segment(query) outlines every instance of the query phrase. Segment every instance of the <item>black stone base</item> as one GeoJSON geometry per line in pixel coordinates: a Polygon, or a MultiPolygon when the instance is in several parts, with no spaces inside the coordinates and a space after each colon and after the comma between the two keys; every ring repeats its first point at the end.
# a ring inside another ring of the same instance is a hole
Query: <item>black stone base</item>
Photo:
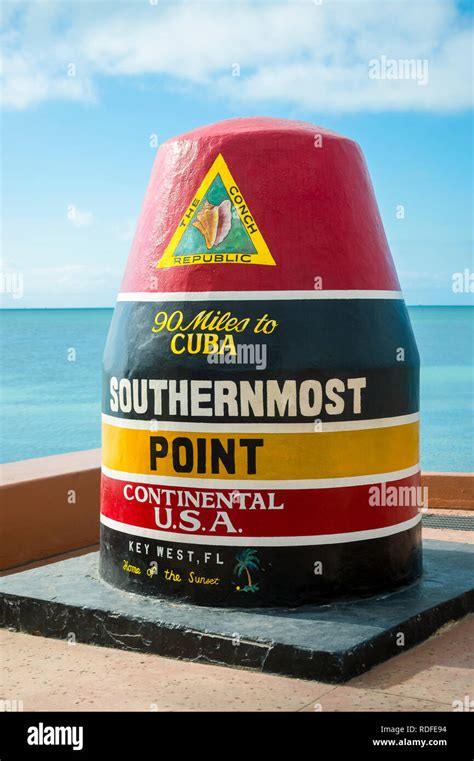
{"type": "Polygon", "coordinates": [[[385,537],[361,541],[305,546],[274,547],[260,546],[254,549],[240,546],[223,546],[164,542],[123,533],[102,525],[99,573],[105,581],[123,590],[149,596],[174,599],[199,605],[218,607],[258,608],[272,606],[293,607],[305,604],[332,602],[338,598],[354,598],[392,590],[415,581],[422,572],[421,527],[421,521],[414,528],[385,537]],[[237,565],[243,552],[254,552],[250,575],[237,565]]]}
{"type": "Polygon", "coordinates": [[[101,580],[98,574],[98,552],[0,578],[1,626],[64,640],[73,632],[77,641],[210,663],[250,668],[266,672],[331,682],[345,681],[426,639],[439,627],[474,610],[474,546],[449,542],[425,541],[424,546],[424,574],[420,580],[400,590],[354,601],[302,606],[296,609],[218,609],[142,596],[118,590],[101,580]]]}

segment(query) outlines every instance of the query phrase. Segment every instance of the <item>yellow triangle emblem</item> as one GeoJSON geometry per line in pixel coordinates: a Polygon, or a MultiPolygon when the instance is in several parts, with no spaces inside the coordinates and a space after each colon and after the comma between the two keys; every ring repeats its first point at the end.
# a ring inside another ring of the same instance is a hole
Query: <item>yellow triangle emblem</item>
{"type": "Polygon", "coordinates": [[[160,268],[198,264],[238,263],[243,264],[275,265],[275,262],[243,196],[233,178],[223,157],[220,153],[208,171],[182,218],[177,228],[157,265],[160,268]]]}

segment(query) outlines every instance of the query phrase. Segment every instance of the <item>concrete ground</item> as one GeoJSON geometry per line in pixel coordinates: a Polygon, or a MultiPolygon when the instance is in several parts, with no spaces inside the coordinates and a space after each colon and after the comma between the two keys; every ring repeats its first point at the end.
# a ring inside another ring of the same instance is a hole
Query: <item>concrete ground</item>
{"type": "MultiPolygon", "coordinates": [[[[424,643],[395,657],[342,686],[282,677],[225,667],[169,659],[158,656],[48,639],[7,631],[1,632],[1,698],[22,701],[24,710],[135,711],[408,711],[450,711],[474,704],[474,615],[445,626],[424,643]]],[[[422,530],[425,538],[474,543],[474,532],[430,528],[422,530]]]]}

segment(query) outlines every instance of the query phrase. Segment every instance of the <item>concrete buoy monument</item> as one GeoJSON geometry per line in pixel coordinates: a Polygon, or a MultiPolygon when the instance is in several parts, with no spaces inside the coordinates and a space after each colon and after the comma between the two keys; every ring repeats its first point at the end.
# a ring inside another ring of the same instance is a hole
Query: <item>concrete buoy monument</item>
{"type": "Polygon", "coordinates": [[[420,510],[414,495],[419,487],[419,356],[361,149],[352,140],[310,124],[265,118],[247,118],[220,122],[171,139],[159,148],[107,340],[103,366],[103,457],[100,574],[111,585],[136,593],[222,607],[291,606],[370,594],[412,582],[421,573],[420,510]]]}

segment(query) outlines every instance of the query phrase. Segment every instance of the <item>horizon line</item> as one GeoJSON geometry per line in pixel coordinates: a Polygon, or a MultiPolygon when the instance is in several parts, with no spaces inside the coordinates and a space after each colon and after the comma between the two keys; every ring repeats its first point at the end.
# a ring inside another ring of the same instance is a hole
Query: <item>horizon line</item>
{"type": "MultiPolygon", "coordinates": [[[[115,305],[112,306],[90,306],[78,307],[56,306],[20,307],[10,307],[0,306],[0,311],[55,311],[92,310],[114,310],[115,305]]],[[[407,307],[417,307],[425,308],[442,307],[457,308],[474,307],[474,303],[460,304],[413,304],[405,302],[407,307]]]]}

